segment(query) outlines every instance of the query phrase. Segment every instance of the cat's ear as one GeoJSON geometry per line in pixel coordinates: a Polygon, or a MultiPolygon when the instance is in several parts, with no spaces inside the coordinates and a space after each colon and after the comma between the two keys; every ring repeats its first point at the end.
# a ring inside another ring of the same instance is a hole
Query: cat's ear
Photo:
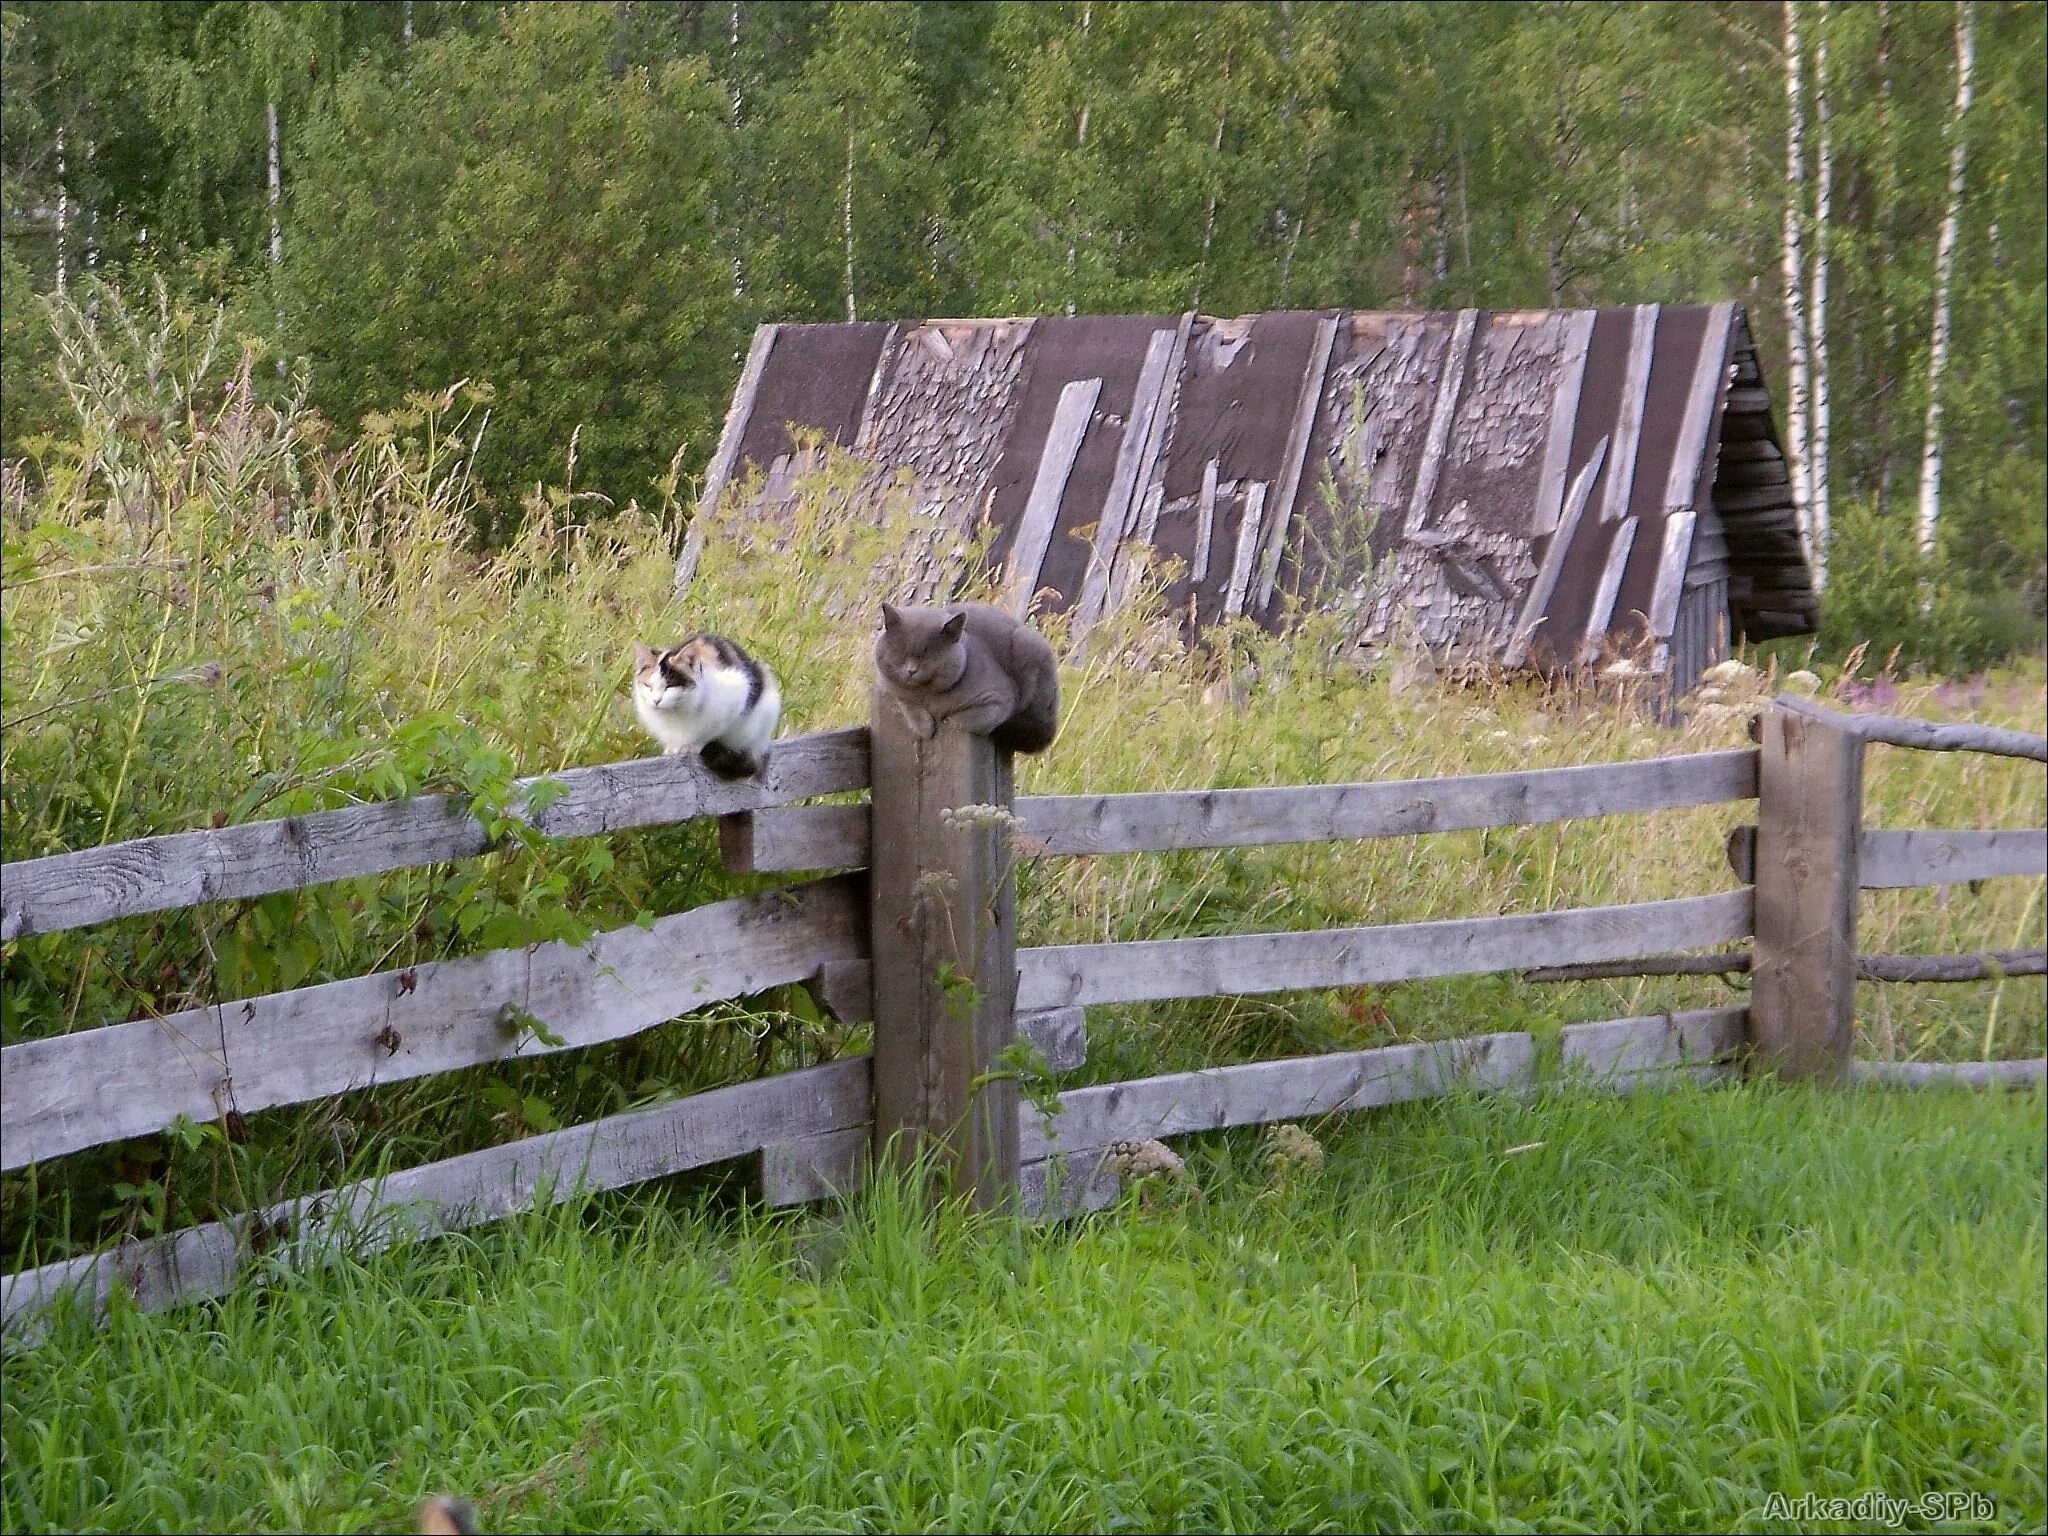
{"type": "Polygon", "coordinates": [[[636,671],[645,669],[654,663],[657,657],[657,653],[647,645],[636,641],[634,647],[635,667],[636,671]]]}
{"type": "Polygon", "coordinates": [[[898,626],[901,617],[898,609],[892,604],[886,601],[881,604],[881,609],[885,630],[893,633],[898,626]]]}
{"type": "Polygon", "coordinates": [[[947,641],[957,640],[963,631],[966,615],[964,610],[955,614],[941,626],[940,634],[947,641]]]}

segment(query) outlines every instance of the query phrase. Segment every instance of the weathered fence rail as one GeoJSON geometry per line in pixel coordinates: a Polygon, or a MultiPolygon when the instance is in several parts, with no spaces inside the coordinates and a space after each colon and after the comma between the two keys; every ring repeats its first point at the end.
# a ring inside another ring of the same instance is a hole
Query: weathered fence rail
{"type": "MultiPolygon", "coordinates": [[[[365,1087],[632,1036],[719,1000],[802,982],[840,1019],[873,1021],[873,1053],[621,1114],[6,1277],[0,1317],[14,1337],[68,1290],[102,1300],[120,1283],[146,1306],[221,1293],[258,1254],[313,1263],[342,1235],[368,1248],[479,1223],[571,1194],[753,1156],[762,1200],[783,1205],[853,1188],[882,1151],[935,1149],[974,1200],[1054,1214],[1100,1205],[1117,1187],[1102,1158],[1111,1143],[1362,1109],[1467,1087],[1527,1092],[1548,1079],[1539,1042],[1522,1032],[1214,1069],[1066,1091],[1052,1117],[1018,1103],[1014,1074],[994,1066],[1013,1038],[1030,1039],[1054,1072],[1082,1064],[1087,1005],[1398,982],[1497,970],[1543,978],[1751,971],[1749,1005],[1571,1026],[1562,1031],[1557,1069],[1620,1089],[1757,1070],[1892,1083],[2039,1084],[2043,1062],[1849,1065],[1855,982],[2040,973],[2039,950],[1971,956],[1858,956],[1854,942],[1858,891],[2044,874],[2048,831],[1863,829],[1860,808],[1863,746],[1869,741],[2048,760],[2048,741],[2018,733],[1841,715],[1795,699],[1766,711],[1759,748],[1582,767],[1404,782],[1015,798],[1008,761],[985,741],[948,732],[920,742],[880,700],[870,726],[778,742],[761,782],[729,785],[683,759],[653,759],[549,775],[523,817],[547,837],[583,836],[715,815],[733,869],[848,872],[563,943],[448,960],[13,1044],[0,1051],[0,1170],[195,1121],[315,1100],[365,1087]],[[1738,890],[1629,905],[1302,932],[1018,947],[1013,860],[1407,836],[1750,801],[1758,818],[1728,838],[1738,890]],[[868,804],[799,807],[790,802],[864,787],[868,804]],[[1748,940],[1751,949],[1680,954],[1748,940]]],[[[439,862],[487,851],[487,829],[454,797],[428,797],[138,841],[0,866],[0,937],[14,939],[117,918],[439,862]]]]}

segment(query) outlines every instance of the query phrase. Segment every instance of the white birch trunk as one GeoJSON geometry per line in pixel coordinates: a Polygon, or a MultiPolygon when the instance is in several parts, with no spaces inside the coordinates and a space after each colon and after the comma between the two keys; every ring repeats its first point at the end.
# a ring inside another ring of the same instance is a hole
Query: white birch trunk
{"type": "MultiPolygon", "coordinates": [[[[1073,316],[1077,309],[1077,262],[1078,250],[1077,225],[1078,215],[1076,205],[1070,200],[1068,208],[1069,242],[1066,253],[1066,259],[1069,293],[1065,308],[1066,315],[1073,316]]],[[[1079,169],[1079,152],[1084,150],[1090,117],[1090,105],[1084,100],[1078,117],[1076,141],[1076,169],[1079,169]]],[[[1090,29],[1092,17],[1092,4],[1083,3],[1081,17],[1081,29],[1085,37],[1090,29]]]]}
{"type": "Polygon", "coordinates": [[[846,318],[849,323],[857,321],[855,290],[854,231],[854,165],[855,138],[853,132],[848,131],[842,207],[842,232],[844,252],[844,275],[846,318]]]}
{"type": "Polygon", "coordinates": [[[1796,517],[1809,562],[1816,557],[1811,517],[1808,329],[1804,299],[1805,277],[1802,229],[1806,188],[1804,144],[1803,65],[1795,0],[1783,0],[1787,105],[1788,109],[1786,183],[1783,210],[1783,290],[1788,342],[1788,453],[1796,517]]]}
{"type": "Polygon", "coordinates": [[[56,233],[56,291],[60,297],[67,293],[67,238],[69,218],[68,184],[66,179],[65,130],[60,124],[56,131],[57,214],[56,233]]]}
{"type": "MultiPolygon", "coordinates": [[[[1206,279],[1213,238],[1213,231],[1220,190],[1221,169],[1221,147],[1227,123],[1227,104],[1220,106],[1212,144],[1212,182],[1205,210],[1201,248],[1194,291],[1190,301],[1190,308],[1199,312],[1203,285],[1206,279]]],[[[1226,89],[1228,84],[1228,69],[1226,64],[1223,78],[1226,89]]]]}
{"type": "MultiPolygon", "coordinates": [[[[742,88],[740,78],[739,58],[741,13],[738,0],[733,0],[730,10],[729,51],[728,73],[730,78],[729,124],[735,139],[734,150],[737,155],[737,134],[741,124],[742,106],[742,88]]],[[[732,296],[737,301],[743,299],[745,290],[743,258],[736,233],[732,262],[732,296]]]]}
{"type": "Polygon", "coordinates": [[[405,0],[403,11],[402,42],[408,45],[414,41],[414,7],[413,0],[405,0]]]}
{"type": "Polygon", "coordinates": [[[1831,533],[1829,470],[1830,438],[1830,387],[1827,318],[1829,275],[1829,245],[1833,165],[1830,104],[1827,92],[1827,8],[1824,1],[1817,15],[1813,95],[1818,133],[1815,174],[1816,214],[1812,255],[1810,311],[1812,384],[1809,481],[1813,584],[1817,593],[1826,589],[1831,533]]]}
{"type": "Polygon", "coordinates": [[[277,105],[274,101],[266,102],[266,118],[268,141],[267,169],[270,222],[269,257],[271,266],[275,268],[281,263],[282,243],[280,216],[281,182],[281,170],[277,105]]]}
{"type": "MultiPolygon", "coordinates": [[[[1951,128],[1952,142],[1945,214],[1937,240],[1935,267],[1935,302],[1929,360],[1928,401],[1923,444],[1917,526],[1919,549],[1923,560],[1931,561],[1937,549],[1942,453],[1941,437],[1942,405],[1941,391],[1951,338],[1951,288],[1965,187],[1966,117],[1971,104],[1974,55],[1974,15],[1970,0],[1962,0],[1957,13],[1957,91],[1951,128]]],[[[1931,592],[1923,598],[1923,609],[1931,605],[1931,592]]]]}

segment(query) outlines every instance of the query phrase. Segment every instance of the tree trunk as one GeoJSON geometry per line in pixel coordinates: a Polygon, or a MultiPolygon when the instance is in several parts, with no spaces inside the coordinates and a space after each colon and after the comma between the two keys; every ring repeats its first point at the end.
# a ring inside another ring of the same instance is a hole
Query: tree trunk
{"type": "Polygon", "coordinates": [[[1788,428],[1791,441],[1787,446],[1796,517],[1809,561],[1816,557],[1811,515],[1808,327],[1804,301],[1805,269],[1802,241],[1805,193],[1803,66],[1795,0],[1783,0],[1786,84],[1788,110],[1786,184],[1783,207],[1783,291],[1788,343],[1788,428]]]}
{"type": "MultiPolygon", "coordinates": [[[[1974,55],[1974,15],[1970,0],[1962,0],[1956,17],[1957,91],[1951,127],[1952,141],[1946,208],[1937,243],[1935,266],[1935,301],[1929,359],[1928,397],[1921,468],[1917,526],[1919,550],[1924,561],[1932,561],[1937,545],[1942,457],[1941,433],[1942,409],[1941,393],[1951,338],[1951,288],[1965,187],[1966,119],[1971,102],[1974,55]]],[[[1923,599],[1923,608],[1931,606],[1931,591],[1923,599]]]]}
{"type": "MultiPolygon", "coordinates": [[[[1066,264],[1069,293],[1064,312],[1070,316],[1076,314],[1078,281],[1077,268],[1077,226],[1078,216],[1076,204],[1070,199],[1067,212],[1069,242],[1066,253],[1066,264]]],[[[1084,100],[1077,120],[1076,151],[1076,170],[1079,170],[1080,151],[1084,150],[1090,117],[1090,104],[1084,100]]],[[[1083,3],[1081,15],[1081,28],[1084,38],[1089,31],[1092,19],[1092,3],[1083,3]]]]}
{"type": "Polygon", "coordinates": [[[284,327],[281,298],[278,294],[277,277],[282,258],[281,207],[281,165],[277,106],[274,100],[266,103],[266,118],[268,138],[267,172],[270,219],[269,259],[271,269],[275,311],[276,338],[279,348],[275,369],[281,379],[286,374],[286,361],[283,347],[284,327]]]}
{"type": "Polygon", "coordinates": [[[1879,256],[1877,284],[1880,338],[1876,392],[1876,510],[1882,522],[1890,507],[1894,465],[1894,400],[1896,389],[1897,326],[1891,276],[1895,268],[1894,213],[1898,200],[1897,146],[1893,134],[1891,69],[1891,20],[1889,0],[1879,0],[1877,15],[1876,63],[1877,75],[1877,192],[1874,225],[1879,256]]]}
{"type": "Polygon", "coordinates": [[[413,0],[404,0],[402,34],[402,42],[409,45],[414,41],[414,9],[413,0]]]}
{"type": "Polygon", "coordinates": [[[844,251],[844,277],[846,320],[850,323],[857,321],[855,289],[853,206],[854,193],[855,135],[848,131],[842,209],[842,232],[844,251]]]}
{"type": "MultiPolygon", "coordinates": [[[[741,122],[742,102],[739,56],[741,15],[738,0],[733,0],[730,9],[729,55],[728,71],[730,80],[729,123],[734,142],[734,153],[737,158],[737,137],[741,122]]],[[[743,256],[738,234],[736,230],[732,260],[732,295],[735,301],[742,300],[745,290],[743,256]]]]}
{"type": "Polygon", "coordinates": [[[55,134],[57,189],[56,255],[56,292],[60,297],[67,293],[67,238],[69,218],[68,184],[66,179],[65,130],[60,123],[55,134]]]}
{"type": "Polygon", "coordinates": [[[1826,587],[1830,542],[1830,388],[1827,319],[1829,275],[1829,244],[1833,169],[1830,102],[1827,93],[1827,8],[1824,0],[1817,14],[1815,37],[1814,103],[1818,133],[1815,187],[1816,214],[1811,267],[1811,299],[1810,303],[1812,391],[1809,487],[1813,536],[1813,581],[1817,594],[1826,587]]]}
{"type": "MultiPolygon", "coordinates": [[[[1205,210],[1201,248],[1194,291],[1190,301],[1190,308],[1199,311],[1202,287],[1206,278],[1212,245],[1214,224],[1220,194],[1221,166],[1221,149],[1227,121],[1227,103],[1220,105],[1212,143],[1212,169],[1211,184],[1205,210]]],[[[1224,88],[1228,86],[1228,63],[1226,59],[1223,74],[1224,88]]]]}

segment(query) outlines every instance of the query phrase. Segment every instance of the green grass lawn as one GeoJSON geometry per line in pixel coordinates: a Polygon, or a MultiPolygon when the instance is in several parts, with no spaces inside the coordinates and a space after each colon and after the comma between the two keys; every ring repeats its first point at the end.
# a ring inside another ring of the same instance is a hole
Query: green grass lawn
{"type": "Polygon", "coordinates": [[[1789,1528],[1765,1513],[1769,1495],[1987,1494],[1996,1513],[1945,1528],[2039,1530],[2044,1522],[2044,1109],[2041,1095],[1726,1088],[1608,1097],[1440,1100],[1323,1124],[1327,1168],[1286,1181],[1248,1133],[1183,1143],[1206,1197],[1135,1201],[1063,1229],[918,1218],[886,1187],[846,1212],[752,1216],[693,1197],[613,1198],[236,1294],[222,1305],[86,1328],[75,1319],[5,1362],[4,1513],[7,1530],[399,1530],[428,1490],[467,1494],[493,1530],[1715,1530],[1789,1528]]]}

